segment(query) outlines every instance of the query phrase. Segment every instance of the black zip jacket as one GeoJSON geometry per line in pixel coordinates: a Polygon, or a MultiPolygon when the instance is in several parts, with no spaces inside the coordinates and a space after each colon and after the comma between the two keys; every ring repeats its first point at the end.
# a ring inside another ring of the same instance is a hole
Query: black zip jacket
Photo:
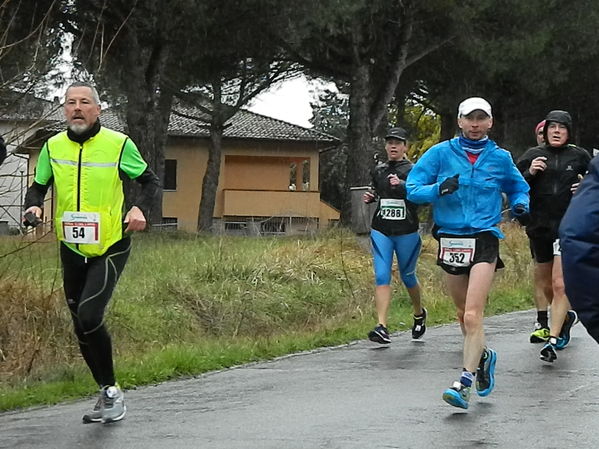
{"type": "Polygon", "coordinates": [[[531,238],[547,238],[556,239],[560,222],[567,209],[572,197],[571,188],[572,184],[579,182],[579,176],[585,174],[591,158],[588,152],[584,149],[575,145],[568,144],[561,147],[554,147],[543,145],[528,149],[518,160],[517,166],[530,186],[530,222],[526,229],[527,235],[531,238]],[[543,171],[538,171],[534,176],[530,173],[529,168],[533,160],[541,156],[546,157],[547,168],[543,171]]]}
{"type": "Polygon", "coordinates": [[[406,199],[407,195],[405,181],[409,173],[413,166],[411,162],[404,159],[399,161],[387,161],[376,166],[372,175],[372,182],[371,186],[374,191],[378,201],[377,208],[373,217],[371,228],[389,236],[407,234],[418,231],[419,227],[419,221],[417,213],[418,206],[406,199]],[[405,218],[401,219],[390,219],[385,217],[381,210],[381,201],[387,199],[402,199],[405,203],[405,218]],[[399,185],[395,186],[391,185],[388,177],[393,174],[397,175],[401,181],[399,185]]]}

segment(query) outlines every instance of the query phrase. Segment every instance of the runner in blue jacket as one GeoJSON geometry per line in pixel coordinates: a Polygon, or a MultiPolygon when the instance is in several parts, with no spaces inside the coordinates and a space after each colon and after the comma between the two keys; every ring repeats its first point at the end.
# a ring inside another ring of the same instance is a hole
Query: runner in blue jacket
{"type": "Polygon", "coordinates": [[[597,286],[599,282],[599,158],[595,157],[590,163],[588,173],[581,182],[569,205],[560,225],[559,231],[563,272],[566,292],[572,306],[590,335],[599,343],[599,296],[597,292],[597,286]]]}
{"type": "Polygon", "coordinates": [[[460,379],[444,392],[443,399],[455,407],[468,408],[472,383],[476,377],[476,389],[479,396],[487,396],[494,389],[494,372],[497,355],[495,351],[486,347],[483,326],[484,310],[496,268],[504,266],[499,258],[499,240],[503,235],[499,227],[503,200],[502,193],[506,194],[513,214],[517,216],[527,215],[529,206],[528,185],[516,167],[509,152],[500,148],[486,136],[493,123],[491,105],[479,96],[462,101],[458,109],[458,125],[461,130],[460,136],[433,146],[418,160],[409,175],[406,183],[409,200],[416,203],[432,203],[439,247],[437,264],[447,273],[447,288],[455,304],[464,339],[463,356],[463,369],[460,379]]]}

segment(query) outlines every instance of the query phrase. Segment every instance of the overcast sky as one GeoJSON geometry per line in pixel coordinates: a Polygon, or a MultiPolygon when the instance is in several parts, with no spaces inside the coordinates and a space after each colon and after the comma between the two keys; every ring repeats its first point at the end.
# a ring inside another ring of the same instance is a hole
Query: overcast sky
{"type": "Polygon", "coordinates": [[[309,81],[303,76],[296,78],[283,82],[260,95],[252,102],[248,109],[254,112],[295,124],[306,127],[312,127],[309,121],[312,116],[312,110],[309,102],[316,100],[318,95],[318,91],[322,89],[326,86],[332,89],[332,84],[326,84],[317,80],[309,81]]]}

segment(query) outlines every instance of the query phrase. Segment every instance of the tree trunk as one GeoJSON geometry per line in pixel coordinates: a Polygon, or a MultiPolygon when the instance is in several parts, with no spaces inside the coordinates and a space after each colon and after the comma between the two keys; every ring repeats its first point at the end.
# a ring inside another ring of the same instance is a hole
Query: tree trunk
{"type": "Polygon", "coordinates": [[[440,114],[441,120],[440,141],[447,140],[453,138],[455,134],[456,124],[456,117],[451,113],[447,112],[440,114]]]}
{"type": "Polygon", "coordinates": [[[369,185],[370,179],[370,173],[373,163],[373,158],[370,122],[370,75],[367,62],[356,66],[352,79],[349,103],[350,111],[350,117],[348,127],[348,154],[345,180],[347,187],[341,213],[341,221],[348,226],[351,222],[351,197],[349,187],[369,185]]]}
{"type": "MultiPolygon", "coordinates": [[[[164,46],[157,45],[149,53],[140,49],[136,39],[132,39],[130,47],[131,65],[137,68],[136,75],[125,81],[128,101],[126,115],[127,133],[136,144],[145,160],[161,181],[164,177],[164,160],[173,95],[168,89],[163,89],[161,85],[167,57],[167,52],[164,46]]],[[[146,218],[150,224],[154,223],[159,224],[162,220],[162,188],[156,197],[153,205],[146,218]]],[[[128,203],[134,199],[139,187],[132,187],[127,191],[129,198],[128,203]]],[[[137,183],[128,183],[133,186],[137,183]]]]}
{"type": "Polygon", "coordinates": [[[198,219],[198,232],[212,232],[214,211],[220,173],[222,149],[222,139],[225,119],[222,102],[222,84],[220,78],[212,83],[214,93],[212,118],[211,122],[210,131],[209,153],[207,165],[202,184],[202,191],[198,219]]]}

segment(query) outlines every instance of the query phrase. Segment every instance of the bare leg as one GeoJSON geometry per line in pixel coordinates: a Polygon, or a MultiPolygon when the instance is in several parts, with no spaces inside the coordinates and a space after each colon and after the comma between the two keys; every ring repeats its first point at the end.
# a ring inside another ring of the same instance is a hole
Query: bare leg
{"type": "Polygon", "coordinates": [[[466,336],[464,325],[464,316],[467,292],[469,279],[467,275],[452,275],[446,274],[446,284],[450,295],[453,300],[457,310],[457,316],[461,329],[463,335],[466,336]]]}
{"type": "Polygon", "coordinates": [[[464,348],[464,368],[471,372],[475,372],[478,366],[485,344],[485,339],[483,325],[485,307],[494,276],[496,262],[492,263],[479,263],[473,266],[470,273],[464,313],[464,327],[465,331],[464,348]]]}
{"type": "Polygon", "coordinates": [[[537,311],[547,311],[549,304],[551,304],[553,298],[552,277],[553,262],[549,262],[545,263],[535,263],[533,279],[534,281],[534,300],[537,311]]]}
{"type": "Polygon", "coordinates": [[[387,328],[387,317],[392,295],[390,285],[382,285],[375,288],[375,305],[378,317],[378,322],[387,328]]]}
{"type": "Polygon", "coordinates": [[[562,267],[561,256],[555,256],[554,259],[552,274],[553,298],[551,313],[551,317],[550,336],[558,337],[560,333],[568,311],[571,307],[570,303],[565,293],[562,267]]]}
{"type": "Polygon", "coordinates": [[[407,289],[409,295],[412,303],[413,308],[413,312],[415,316],[419,315],[423,313],[421,302],[421,289],[419,284],[414,285],[416,286],[407,289]]]}

